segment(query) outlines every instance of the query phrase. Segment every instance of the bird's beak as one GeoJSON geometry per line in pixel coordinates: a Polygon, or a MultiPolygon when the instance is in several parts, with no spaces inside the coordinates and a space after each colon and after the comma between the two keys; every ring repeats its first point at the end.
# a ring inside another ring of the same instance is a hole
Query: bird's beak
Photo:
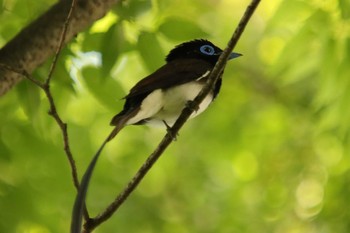
{"type": "Polygon", "coordinates": [[[232,52],[234,53],[231,53],[228,59],[228,60],[236,58],[241,56],[243,55],[238,53],[232,52]]]}

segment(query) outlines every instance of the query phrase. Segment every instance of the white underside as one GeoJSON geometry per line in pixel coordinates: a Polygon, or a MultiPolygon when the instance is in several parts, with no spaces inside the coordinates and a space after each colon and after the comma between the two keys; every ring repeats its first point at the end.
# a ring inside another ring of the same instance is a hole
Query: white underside
{"type": "MultiPolygon", "coordinates": [[[[126,124],[133,124],[145,119],[148,119],[146,124],[159,125],[159,124],[164,125],[164,120],[169,126],[173,125],[188,101],[192,100],[196,97],[203,87],[203,83],[195,82],[196,81],[177,86],[176,87],[164,90],[158,89],[149,94],[143,101],[141,105],[140,110],[136,115],[128,120],[126,124]]],[[[211,92],[205,98],[200,105],[198,110],[193,113],[190,118],[197,116],[205,110],[213,100],[213,96],[211,92]]]]}

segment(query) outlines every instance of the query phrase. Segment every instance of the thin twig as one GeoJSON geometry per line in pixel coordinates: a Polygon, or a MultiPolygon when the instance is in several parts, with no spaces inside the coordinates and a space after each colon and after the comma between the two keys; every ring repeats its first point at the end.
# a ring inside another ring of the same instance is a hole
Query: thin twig
{"type": "MultiPolygon", "coordinates": [[[[60,129],[62,134],[64,149],[66,155],[71,169],[71,173],[74,185],[77,190],[79,190],[79,180],[76,166],[75,161],[70,148],[68,132],[66,123],[62,119],[58,113],[51,91],[50,86],[51,78],[55,69],[57,62],[65,40],[66,35],[72,15],[76,5],[76,0],[72,0],[72,2],[68,14],[64,23],[58,46],[56,50],[55,55],[53,60],[47,77],[45,82],[41,82],[33,77],[26,71],[22,69],[17,69],[9,66],[5,64],[0,64],[0,66],[6,69],[24,76],[25,78],[29,80],[43,90],[49,102],[49,110],[48,114],[54,118],[60,129]]],[[[84,215],[85,219],[90,219],[87,211],[85,207],[84,211],[84,215]]]]}
{"type": "Polygon", "coordinates": [[[69,138],[68,136],[67,125],[61,118],[58,113],[54,101],[50,88],[50,84],[51,78],[56,66],[61,50],[63,46],[67,31],[71,18],[73,12],[76,4],[76,0],[72,0],[72,3],[65,21],[58,46],[52,63],[46,80],[42,87],[43,91],[44,91],[49,102],[50,107],[49,114],[53,117],[60,128],[62,133],[64,145],[64,150],[66,154],[71,168],[71,172],[73,180],[74,185],[78,191],[79,188],[79,181],[76,167],[74,159],[70,149],[69,138]]]}
{"type": "MultiPolygon", "coordinates": [[[[58,47],[57,48],[46,80],[42,88],[44,91],[49,102],[50,108],[49,113],[55,120],[59,126],[61,130],[63,138],[64,146],[64,150],[67,156],[71,169],[71,173],[73,180],[73,184],[78,191],[80,186],[75,161],[70,148],[67,124],[62,120],[57,111],[51,91],[50,86],[50,82],[54,71],[66,37],[67,32],[71,19],[74,10],[76,5],[76,0],[72,0],[72,2],[68,14],[64,23],[58,47]]],[[[89,215],[86,207],[84,204],[84,217],[87,221],[89,219],[89,215]]]]}
{"type": "Polygon", "coordinates": [[[57,111],[54,101],[53,97],[49,88],[49,85],[46,85],[38,80],[32,77],[27,71],[19,69],[14,68],[4,64],[0,63],[0,67],[2,67],[13,72],[17,73],[21,75],[36,85],[41,89],[43,90],[49,102],[50,109],[49,111],[49,115],[53,117],[60,128],[62,133],[64,145],[64,150],[67,156],[71,169],[72,174],[73,182],[74,185],[77,190],[79,189],[79,181],[77,173],[77,171],[74,159],[70,149],[69,142],[69,140],[66,123],[62,120],[57,111]]]}
{"type": "Polygon", "coordinates": [[[84,226],[84,232],[90,232],[103,222],[110,218],[119,208],[138,185],[143,178],[174,139],[172,135],[176,135],[187,120],[207,95],[212,88],[213,85],[219,77],[226,64],[228,58],[244,30],[260,1],[261,0],[252,0],[240,21],[227,46],[220,57],[209,77],[206,85],[194,100],[190,102],[188,106],[184,109],[174,125],[171,129],[171,132],[168,132],[162,140],[156,149],[147,159],[124,189],[104,211],[95,217],[86,222],[84,226]]]}
{"type": "Polygon", "coordinates": [[[65,40],[67,31],[71,20],[72,15],[76,5],[76,0],[72,0],[72,1],[68,14],[64,23],[63,29],[61,34],[59,44],[56,50],[54,58],[51,64],[51,66],[46,80],[45,85],[49,85],[52,75],[54,71],[60,54],[65,40]]]}

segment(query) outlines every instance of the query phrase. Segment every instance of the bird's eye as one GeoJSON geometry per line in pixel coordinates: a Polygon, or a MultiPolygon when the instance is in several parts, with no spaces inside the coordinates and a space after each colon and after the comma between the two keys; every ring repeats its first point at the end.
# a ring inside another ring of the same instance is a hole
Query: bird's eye
{"type": "Polygon", "coordinates": [[[208,45],[204,45],[200,47],[200,52],[206,55],[214,55],[215,51],[215,50],[212,46],[208,45]]]}

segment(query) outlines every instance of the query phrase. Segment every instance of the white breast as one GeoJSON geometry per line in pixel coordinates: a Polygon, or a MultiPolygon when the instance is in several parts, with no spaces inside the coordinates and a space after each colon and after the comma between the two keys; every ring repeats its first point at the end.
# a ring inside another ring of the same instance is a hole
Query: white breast
{"type": "Polygon", "coordinates": [[[128,120],[126,124],[134,124],[142,120],[150,118],[157,114],[161,109],[164,105],[164,94],[162,90],[161,89],[157,89],[152,92],[143,100],[141,104],[140,109],[136,115],[128,120]]]}
{"type": "MultiPolygon", "coordinates": [[[[192,82],[180,85],[164,90],[158,89],[149,94],[142,102],[140,107],[140,111],[133,117],[128,120],[127,124],[134,124],[142,120],[147,119],[147,124],[164,126],[164,120],[171,127],[175,122],[188,101],[193,100],[199,93],[202,89],[204,84],[199,82],[194,81],[192,82]]],[[[209,93],[200,105],[198,110],[193,113],[190,118],[197,116],[205,110],[213,100],[213,94],[209,93]]]]}
{"type": "MultiPolygon", "coordinates": [[[[163,120],[167,122],[167,124],[171,126],[173,125],[188,101],[192,100],[196,97],[203,87],[203,83],[193,82],[184,84],[163,91],[163,101],[162,99],[163,104],[162,108],[150,119],[150,123],[159,123],[159,122],[163,124],[163,120]]],[[[213,100],[213,95],[208,93],[208,96],[204,99],[200,105],[198,110],[189,117],[192,118],[203,112],[213,100]]]]}

